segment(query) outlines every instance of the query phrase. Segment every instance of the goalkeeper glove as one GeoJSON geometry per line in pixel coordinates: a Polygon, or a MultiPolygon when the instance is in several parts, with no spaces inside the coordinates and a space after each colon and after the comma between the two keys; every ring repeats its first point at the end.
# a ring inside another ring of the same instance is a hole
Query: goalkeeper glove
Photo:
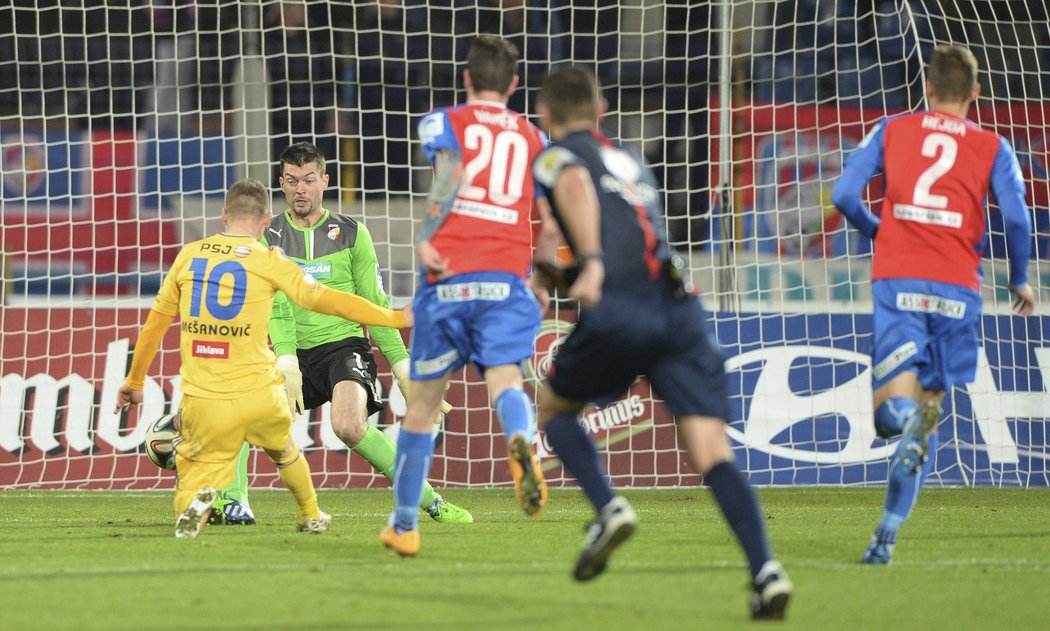
{"type": "Polygon", "coordinates": [[[285,386],[292,415],[304,413],[305,409],[303,397],[303,378],[299,366],[297,355],[282,355],[276,359],[276,365],[284,377],[285,381],[285,386]]]}
{"type": "MultiPolygon", "coordinates": [[[[410,386],[409,359],[404,359],[391,366],[391,371],[397,383],[399,388],[407,403],[409,396],[410,386]]],[[[452,406],[446,401],[442,399],[441,404],[441,413],[446,414],[452,410],[452,406]]],[[[436,425],[442,421],[440,414],[434,421],[436,425]]],[[[446,384],[446,390],[447,390],[450,384],[446,384]]]]}
{"type": "Polygon", "coordinates": [[[404,359],[399,361],[391,366],[391,371],[403,396],[407,402],[409,395],[410,386],[409,365],[409,359],[404,359]]]}

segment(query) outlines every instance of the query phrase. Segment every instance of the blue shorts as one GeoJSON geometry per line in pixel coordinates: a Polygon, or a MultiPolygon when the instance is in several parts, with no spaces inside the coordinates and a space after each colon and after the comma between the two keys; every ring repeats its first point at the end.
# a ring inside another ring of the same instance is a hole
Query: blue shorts
{"type": "Polygon", "coordinates": [[[540,307],[520,276],[502,272],[474,272],[457,275],[433,284],[424,284],[417,290],[413,302],[415,320],[411,342],[411,379],[431,381],[472,362],[483,374],[486,367],[518,364],[532,356],[541,319],[540,307]]]}
{"type": "Polygon", "coordinates": [[[727,420],[729,413],[724,360],[714,341],[699,301],[694,298],[676,299],[669,284],[657,283],[620,291],[606,289],[598,305],[581,313],[578,323],[557,352],[548,375],[549,385],[556,394],[570,400],[608,404],[623,394],[641,374],[647,376],[656,394],[665,401],[673,416],[699,415],[727,420]]]}
{"type": "Polygon", "coordinates": [[[979,293],[961,286],[933,281],[910,279],[881,279],[873,282],[874,316],[874,348],[872,359],[873,389],[878,389],[904,370],[915,372],[923,389],[948,391],[952,386],[971,383],[975,379],[978,354],[982,303],[979,293]]]}

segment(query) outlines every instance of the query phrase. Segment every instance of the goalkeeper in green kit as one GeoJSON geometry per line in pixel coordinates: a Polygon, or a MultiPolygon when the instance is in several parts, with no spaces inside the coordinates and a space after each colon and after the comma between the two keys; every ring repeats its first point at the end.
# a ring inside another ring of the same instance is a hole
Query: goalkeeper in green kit
{"type": "MultiPolygon", "coordinates": [[[[377,370],[369,340],[358,323],[301,309],[280,293],[276,295],[270,322],[270,336],[278,367],[284,376],[293,413],[301,413],[331,400],[331,422],[335,435],[390,480],[393,474],[397,446],[387,435],[367,423],[368,416],[384,407],[375,389],[377,370]]],[[[287,198],[289,210],[273,219],[262,240],[264,244],[278,247],[320,283],[357,295],[386,308],[388,304],[372,239],[365,226],[349,217],[329,212],[322,207],[322,196],[328,182],[323,154],[312,144],[299,141],[281,152],[281,187],[287,198]]],[[[248,447],[246,443],[239,456],[236,480],[222,491],[210,518],[213,524],[254,524],[254,517],[247,500],[247,467],[248,447]]],[[[368,331],[387,360],[406,400],[409,395],[409,354],[397,329],[373,326],[368,331]]],[[[445,500],[426,482],[420,506],[438,523],[472,523],[471,513],[445,500]]]]}

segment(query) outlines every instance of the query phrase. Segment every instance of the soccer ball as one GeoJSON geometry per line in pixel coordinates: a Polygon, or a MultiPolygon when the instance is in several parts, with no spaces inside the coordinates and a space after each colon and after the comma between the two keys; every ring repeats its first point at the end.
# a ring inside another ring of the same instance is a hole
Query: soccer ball
{"type": "Polygon", "coordinates": [[[175,453],[173,441],[177,434],[177,414],[166,414],[153,423],[147,430],[144,444],[147,455],[154,464],[163,469],[170,470],[175,469],[175,453]]]}

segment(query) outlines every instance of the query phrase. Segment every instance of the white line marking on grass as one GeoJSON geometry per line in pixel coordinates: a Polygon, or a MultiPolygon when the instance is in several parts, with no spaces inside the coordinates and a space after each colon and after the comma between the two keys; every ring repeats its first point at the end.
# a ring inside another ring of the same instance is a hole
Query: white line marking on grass
{"type": "Polygon", "coordinates": [[[162,490],[113,491],[100,491],[90,490],[68,491],[35,491],[29,492],[14,490],[9,490],[0,496],[10,500],[25,499],[72,498],[77,499],[97,499],[101,496],[127,498],[144,498],[155,499],[157,494],[174,494],[174,489],[162,490]]]}
{"type": "MultiPolygon", "coordinates": [[[[905,567],[910,569],[941,570],[952,568],[981,567],[992,567],[999,569],[1029,571],[1050,571],[1050,567],[1045,560],[1027,559],[1023,558],[1015,559],[990,559],[971,558],[967,559],[909,560],[902,560],[894,559],[889,567],[905,567]]],[[[787,568],[826,569],[856,569],[864,571],[879,571],[859,561],[849,562],[793,561],[787,568]]]]}

